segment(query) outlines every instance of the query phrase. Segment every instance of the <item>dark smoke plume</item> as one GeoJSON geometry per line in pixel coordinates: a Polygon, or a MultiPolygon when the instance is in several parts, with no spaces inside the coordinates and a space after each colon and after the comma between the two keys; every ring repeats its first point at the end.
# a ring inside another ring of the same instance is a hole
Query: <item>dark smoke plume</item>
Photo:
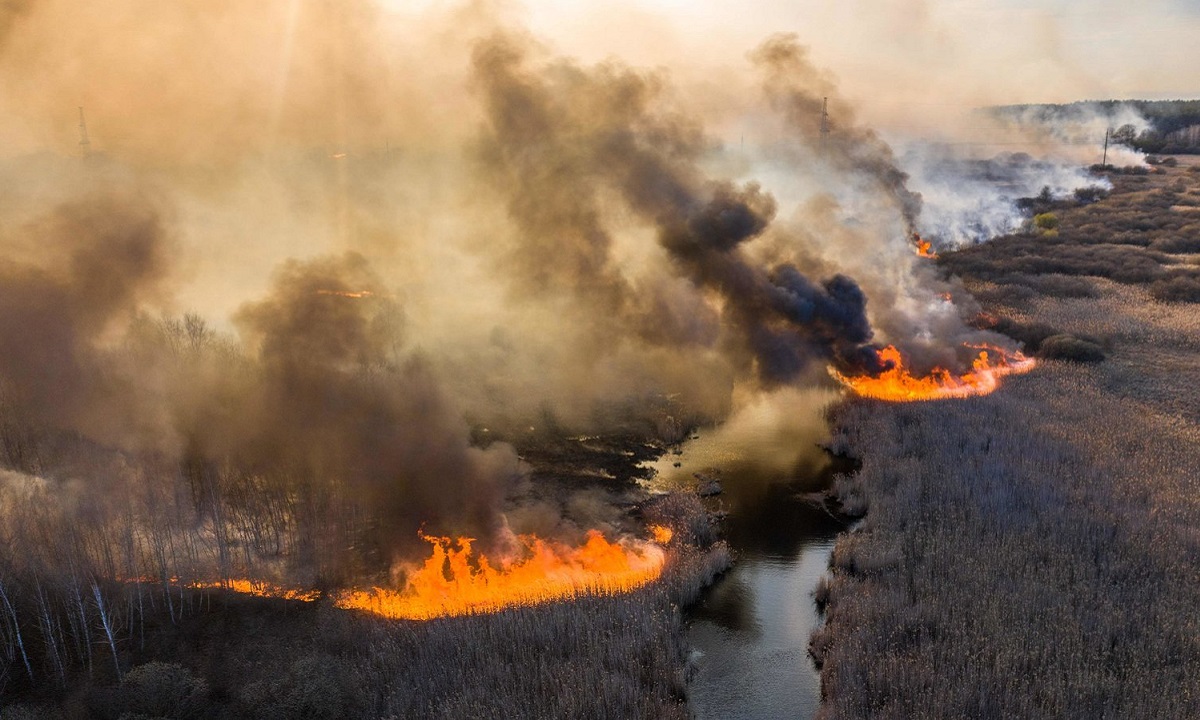
{"type": "MultiPolygon", "coordinates": [[[[475,53],[476,78],[484,94],[490,130],[485,155],[497,176],[505,179],[513,194],[509,206],[522,231],[520,252],[547,258],[533,268],[551,282],[574,283],[581,271],[591,271],[582,285],[585,295],[603,287],[607,306],[636,314],[646,306],[629,298],[629,289],[611,269],[608,234],[597,211],[599,198],[612,193],[628,211],[651,225],[672,269],[698,289],[698,301],[708,308],[722,306],[722,342],[739,364],[752,367],[759,381],[769,386],[792,381],[815,360],[831,361],[851,373],[881,371],[865,309],[866,299],[853,280],[840,274],[820,283],[809,280],[795,265],[763,266],[742,252],[742,245],[766,233],[777,210],[774,199],[753,182],[744,186],[709,179],[699,165],[706,147],[701,132],[678,114],[659,109],[663,92],[659,80],[610,63],[591,71],[560,61],[541,68],[531,68],[525,40],[501,35],[480,44],[475,53]],[[546,256],[544,245],[559,237],[568,237],[566,257],[546,256]],[[530,176],[528,162],[550,175],[527,185],[510,181],[530,176]]],[[[637,327],[676,327],[675,318],[642,316],[635,319],[637,327]]],[[[662,343],[673,340],[670,333],[654,339],[662,343]]]]}
{"type": "Polygon", "coordinates": [[[809,61],[807,51],[793,34],[780,34],[770,38],[750,55],[765,75],[764,88],[773,107],[785,115],[791,128],[811,147],[819,149],[824,159],[838,169],[863,175],[873,180],[896,205],[902,216],[909,234],[915,233],[922,206],[922,197],[907,188],[908,175],[899,168],[892,150],[872,129],[855,125],[853,108],[837,96],[835,84],[809,61]],[[830,111],[837,120],[829,132],[822,134],[820,119],[826,98],[831,106],[830,111]]]}
{"type": "Polygon", "coordinates": [[[132,315],[141,303],[161,293],[169,266],[170,241],[158,211],[145,195],[115,191],[91,193],[77,200],[61,204],[14,231],[14,248],[0,267],[0,375],[0,388],[7,411],[35,424],[82,431],[111,442],[137,423],[136,384],[112,369],[103,352],[105,336],[132,315]]]}
{"type": "Polygon", "coordinates": [[[235,318],[261,363],[262,381],[248,410],[252,421],[239,432],[235,451],[249,466],[278,465],[333,482],[379,518],[371,540],[388,549],[414,543],[423,524],[432,532],[490,535],[497,529],[505,479],[516,471],[516,457],[506,445],[495,445],[485,451],[471,446],[468,429],[442,392],[436,372],[424,358],[402,350],[402,312],[360,255],[346,255],[284,264],[268,298],[246,305],[235,318]]]}

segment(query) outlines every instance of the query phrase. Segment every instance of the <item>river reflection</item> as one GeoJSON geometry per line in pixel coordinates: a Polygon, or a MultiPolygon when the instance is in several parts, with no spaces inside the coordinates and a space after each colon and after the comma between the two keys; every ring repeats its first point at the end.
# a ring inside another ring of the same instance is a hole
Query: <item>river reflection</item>
{"type": "Polygon", "coordinates": [[[732,508],[727,523],[727,536],[738,557],[732,570],[704,594],[698,604],[691,609],[688,636],[698,671],[689,687],[690,703],[695,717],[701,720],[812,718],[819,704],[819,676],[806,650],[809,637],[819,622],[811,592],[826,569],[834,537],[843,525],[803,498],[791,485],[778,485],[751,504],[732,508]]]}
{"type": "Polygon", "coordinates": [[[820,411],[829,396],[774,395],[747,406],[725,426],[687,444],[680,455],[665,457],[659,468],[664,484],[695,484],[698,478],[719,477],[725,492],[705,501],[711,509],[727,511],[723,534],[736,554],[733,569],[707,590],[688,612],[688,637],[697,671],[689,686],[689,704],[697,720],[776,720],[814,717],[819,703],[819,676],[807,652],[808,639],[820,620],[811,593],[826,570],[835,535],[845,527],[820,501],[819,492],[829,487],[835,473],[854,470],[850,464],[830,458],[817,447],[826,430],[820,411]]]}

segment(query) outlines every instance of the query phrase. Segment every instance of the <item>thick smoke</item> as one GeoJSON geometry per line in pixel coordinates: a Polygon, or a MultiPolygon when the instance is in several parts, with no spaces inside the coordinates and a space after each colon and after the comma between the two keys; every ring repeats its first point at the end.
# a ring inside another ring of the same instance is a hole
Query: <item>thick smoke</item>
{"type": "Polygon", "coordinates": [[[471,438],[633,430],[675,441],[693,424],[717,421],[757,391],[829,384],[826,365],[851,373],[879,372],[878,343],[895,342],[926,364],[961,365],[964,309],[938,296],[962,291],[912,255],[908,233],[935,222],[897,154],[861,122],[793,36],[774,36],[734,69],[697,83],[685,67],[642,71],[612,59],[593,65],[556,56],[487,3],[399,10],[368,2],[276,0],[253,4],[130,0],[100,4],[39,0],[0,7],[0,97],[12,111],[1,116],[0,205],[0,460],[103,520],[155,528],[157,574],[215,561],[223,574],[269,570],[285,577],[349,581],[413,556],[419,532],[473,534],[486,545],[529,514],[513,448],[471,438]],[[738,112],[750,117],[748,154],[728,138],[738,112]],[[86,107],[92,155],[80,158],[77,106],[86,107]],[[821,134],[821,105],[827,96],[832,125],[821,134]],[[129,509],[113,509],[115,496],[132,498],[129,509]]]}
{"type": "Polygon", "coordinates": [[[909,234],[916,231],[922,205],[921,196],[907,188],[908,175],[900,169],[890,147],[872,129],[855,125],[853,109],[838,97],[834,84],[810,62],[806,50],[795,35],[777,35],[766,41],[752,54],[752,58],[765,74],[765,90],[773,106],[785,116],[791,128],[821,153],[821,158],[840,171],[864,176],[874,182],[897,206],[909,234]],[[828,110],[837,120],[836,131],[826,125],[824,133],[820,119],[827,100],[831,100],[828,110]]]}
{"type": "Polygon", "coordinates": [[[23,422],[76,428],[104,440],[115,440],[140,423],[135,381],[114,371],[102,351],[107,335],[126,323],[141,303],[162,294],[172,245],[161,214],[144,194],[115,190],[94,190],[77,199],[57,205],[19,227],[8,229],[12,236],[0,274],[0,381],[6,410],[23,422]]]}
{"type": "Polygon", "coordinates": [[[418,530],[428,523],[428,531],[491,535],[496,529],[505,480],[516,471],[516,457],[506,445],[495,445],[486,451],[471,446],[468,428],[441,389],[439,376],[428,360],[404,348],[403,313],[362,256],[353,254],[286,263],[278,272],[270,296],[244,306],[234,319],[257,354],[262,376],[232,442],[241,462],[252,467],[280,465],[335,486],[378,516],[379,525],[371,529],[372,539],[387,548],[417,541],[418,530]]]}
{"type": "MultiPolygon", "coordinates": [[[[764,234],[776,213],[776,201],[754,182],[743,186],[708,178],[700,166],[705,144],[693,124],[659,109],[660,90],[657,79],[610,63],[590,72],[562,61],[532,68],[524,40],[507,34],[482,43],[475,53],[476,74],[484,94],[491,134],[486,157],[516,195],[510,202],[522,230],[520,251],[533,258],[545,258],[546,244],[562,236],[564,257],[534,264],[532,270],[547,285],[574,283],[581,271],[590,271],[582,284],[585,297],[602,289],[607,311],[632,310],[634,314],[655,304],[640,302],[613,273],[609,234],[596,210],[605,193],[614,194],[621,205],[651,226],[671,268],[703,293],[695,299],[706,316],[714,312],[701,303],[716,302],[722,306],[722,345],[767,386],[794,380],[815,360],[831,361],[851,372],[876,372],[880,369],[865,308],[867,298],[850,278],[838,274],[820,283],[809,280],[795,265],[763,266],[742,252],[742,245],[764,234]],[[561,184],[542,194],[543,181],[528,185],[511,181],[529,175],[526,162],[535,157],[539,171],[562,177],[561,184]]],[[[639,327],[650,342],[679,342],[679,319],[641,315],[622,324],[639,327]]]]}
{"type": "Polygon", "coordinates": [[[1048,193],[1054,199],[1070,198],[1075,191],[1087,188],[1109,189],[1112,185],[1106,178],[1094,176],[1079,164],[1036,158],[1024,152],[1006,152],[980,159],[961,157],[950,148],[912,142],[906,145],[902,154],[904,165],[912,174],[911,186],[919,188],[925,201],[921,221],[923,236],[929,238],[940,250],[988,241],[997,236],[1018,231],[1029,218],[1018,206],[1018,200],[1048,193]]]}

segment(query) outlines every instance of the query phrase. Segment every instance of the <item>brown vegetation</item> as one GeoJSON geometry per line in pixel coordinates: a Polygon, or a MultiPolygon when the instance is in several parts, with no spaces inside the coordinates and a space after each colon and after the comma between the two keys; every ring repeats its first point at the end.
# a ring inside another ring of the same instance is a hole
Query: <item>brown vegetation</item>
{"type": "Polygon", "coordinates": [[[1057,238],[1014,236],[942,257],[943,266],[962,275],[1001,329],[1036,345],[1045,361],[1031,374],[1010,379],[999,393],[965,401],[903,404],[851,401],[835,412],[836,447],[862,458],[862,471],[837,483],[844,500],[868,512],[856,530],[840,538],[833,557],[832,577],[821,591],[828,622],[812,639],[812,652],[822,665],[825,718],[1139,718],[1196,717],[1200,712],[1200,646],[1195,609],[1200,601],[1200,541],[1195,531],[1200,519],[1200,369],[1200,319],[1193,306],[1163,298],[1162,284],[1193,277],[1196,268],[1161,248],[1166,237],[1190,244],[1200,235],[1194,217],[1170,210],[1185,199],[1180,182],[1197,183],[1181,169],[1149,178],[1114,178],[1117,190],[1102,202],[1056,210],[1061,222],[1057,238]],[[1071,278],[1090,287],[1089,293],[1058,294],[1025,281],[1029,278],[1071,278]],[[1097,359],[1100,351],[1108,357],[1096,365],[1060,362],[1097,359]]]}
{"type": "Polygon", "coordinates": [[[1026,298],[1041,294],[1061,297],[1084,296],[1092,292],[1085,276],[1109,278],[1121,283],[1147,285],[1154,298],[1169,302],[1200,302],[1200,268],[1190,256],[1200,251],[1200,213],[1190,211],[1200,207],[1200,185],[1195,174],[1183,168],[1170,168],[1153,175],[1132,176],[1115,173],[1109,174],[1115,190],[1101,201],[1088,197],[1073,201],[1033,202],[1030,207],[1038,212],[1029,231],[941,256],[939,263],[951,273],[994,283],[997,287],[983,287],[982,301],[1026,298]]]}

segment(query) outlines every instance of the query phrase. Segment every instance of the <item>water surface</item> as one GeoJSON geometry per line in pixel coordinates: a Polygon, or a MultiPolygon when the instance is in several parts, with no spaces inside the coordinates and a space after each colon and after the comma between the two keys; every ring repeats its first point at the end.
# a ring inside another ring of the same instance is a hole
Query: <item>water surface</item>
{"type": "Polygon", "coordinates": [[[775,396],[747,408],[719,430],[706,432],[683,447],[682,454],[666,457],[655,464],[664,485],[697,484],[696,475],[719,477],[725,492],[705,501],[711,509],[727,511],[723,534],[735,553],[735,566],[704,593],[687,614],[689,643],[696,672],[688,688],[690,706],[697,720],[762,720],[805,719],[814,717],[820,700],[819,675],[807,651],[809,637],[820,621],[811,593],[826,570],[835,535],[845,527],[821,503],[820,492],[828,487],[835,472],[854,469],[846,463],[832,461],[817,445],[826,430],[820,414],[823,397],[775,396]]]}

